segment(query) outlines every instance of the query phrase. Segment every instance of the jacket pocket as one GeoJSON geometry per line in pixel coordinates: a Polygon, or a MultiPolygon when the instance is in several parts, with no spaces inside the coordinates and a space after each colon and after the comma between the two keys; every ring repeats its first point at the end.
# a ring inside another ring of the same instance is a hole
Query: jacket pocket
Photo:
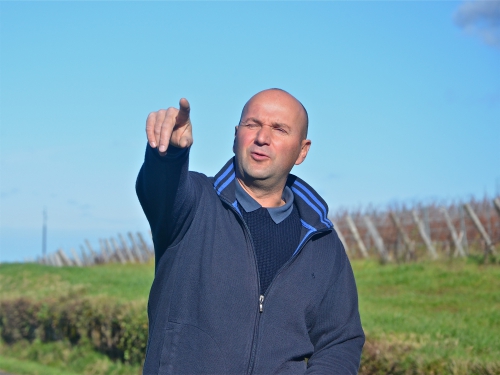
{"type": "Polygon", "coordinates": [[[158,375],[207,374],[217,375],[218,374],[226,374],[227,370],[224,357],[216,342],[205,332],[197,327],[192,325],[169,322],[165,331],[165,336],[162,350],[158,375]]]}
{"type": "Polygon", "coordinates": [[[292,361],[287,361],[287,362],[280,366],[276,372],[274,372],[274,375],[298,375],[305,374],[307,369],[307,365],[305,361],[303,360],[290,360],[292,361]]]}

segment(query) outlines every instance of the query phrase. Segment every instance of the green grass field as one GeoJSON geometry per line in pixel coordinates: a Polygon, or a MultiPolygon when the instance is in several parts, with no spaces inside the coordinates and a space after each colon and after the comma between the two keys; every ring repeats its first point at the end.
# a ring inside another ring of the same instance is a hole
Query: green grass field
{"type": "MultiPolygon", "coordinates": [[[[466,369],[475,363],[479,369],[476,373],[493,374],[500,366],[500,269],[499,265],[482,265],[466,260],[456,260],[452,262],[425,262],[401,265],[381,265],[375,262],[357,260],[352,262],[358,287],[360,308],[363,326],[368,337],[367,352],[382,352],[386,361],[406,362],[399,373],[439,373],[435,369],[440,368],[447,373],[473,373],[466,369]],[[419,371],[413,372],[407,369],[417,366],[419,371]]],[[[85,268],[57,268],[32,264],[2,264],[0,268],[0,295],[2,300],[24,296],[36,299],[70,293],[74,291],[91,295],[103,295],[119,301],[136,301],[145,305],[153,276],[153,265],[110,265],[85,268]]],[[[19,374],[45,374],[48,368],[65,368],[61,359],[47,358],[47,353],[63,352],[68,359],[75,354],[61,343],[47,351],[47,344],[38,343],[33,346],[17,345],[10,347],[4,344],[0,347],[0,368],[19,374]]],[[[112,363],[103,356],[82,351],[77,357],[87,358],[87,364],[82,360],[78,366],[66,367],[65,374],[76,373],[111,374],[137,374],[140,370],[112,363]],[[100,363],[101,369],[89,370],[88,363],[100,363]]]]}

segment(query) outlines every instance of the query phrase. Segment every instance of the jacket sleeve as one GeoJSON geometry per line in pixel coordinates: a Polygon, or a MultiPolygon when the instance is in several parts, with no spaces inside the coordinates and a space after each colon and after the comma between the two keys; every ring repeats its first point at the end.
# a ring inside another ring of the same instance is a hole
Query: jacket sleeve
{"type": "Polygon", "coordinates": [[[160,156],[157,150],[152,148],[148,145],[146,149],[145,159],[137,178],[136,185],[136,192],[151,229],[155,251],[155,263],[158,264],[166,249],[177,244],[184,235],[193,219],[196,203],[196,193],[193,182],[188,171],[189,149],[182,149],[170,146],[165,156],[160,156]]]}
{"type": "Polygon", "coordinates": [[[333,275],[332,285],[318,307],[318,313],[310,332],[310,337],[314,347],[314,351],[308,361],[306,374],[310,375],[315,374],[338,374],[345,375],[358,373],[362,348],[364,344],[365,338],[362,328],[359,314],[357,292],[354,277],[351,266],[340,240],[336,237],[336,263],[337,275],[333,275]]]}

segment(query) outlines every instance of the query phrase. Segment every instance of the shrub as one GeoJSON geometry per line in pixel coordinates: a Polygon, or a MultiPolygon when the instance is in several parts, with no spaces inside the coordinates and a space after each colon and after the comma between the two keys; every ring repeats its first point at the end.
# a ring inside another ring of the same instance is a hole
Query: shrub
{"type": "Polygon", "coordinates": [[[136,303],[119,303],[102,298],[77,296],[73,297],[66,296],[61,298],[47,299],[39,302],[24,298],[0,301],[0,336],[8,345],[21,340],[32,342],[37,339],[43,342],[52,342],[62,340],[66,340],[75,345],[88,342],[96,350],[114,359],[133,364],[141,363],[144,357],[147,340],[147,315],[143,305],[136,303]]]}

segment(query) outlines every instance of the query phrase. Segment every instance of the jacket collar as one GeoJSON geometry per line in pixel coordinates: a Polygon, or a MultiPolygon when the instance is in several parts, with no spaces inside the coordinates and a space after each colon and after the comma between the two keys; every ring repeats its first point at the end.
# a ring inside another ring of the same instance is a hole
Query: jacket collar
{"type": "MultiPolygon", "coordinates": [[[[317,192],[305,182],[293,174],[289,174],[286,184],[291,189],[294,194],[294,201],[299,212],[299,214],[303,226],[309,229],[320,230],[333,228],[333,224],[328,218],[328,207],[326,203],[317,192]]],[[[236,187],[234,160],[233,156],[214,177],[214,188],[219,197],[232,205],[237,209],[237,204],[235,191],[236,187]]]]}

